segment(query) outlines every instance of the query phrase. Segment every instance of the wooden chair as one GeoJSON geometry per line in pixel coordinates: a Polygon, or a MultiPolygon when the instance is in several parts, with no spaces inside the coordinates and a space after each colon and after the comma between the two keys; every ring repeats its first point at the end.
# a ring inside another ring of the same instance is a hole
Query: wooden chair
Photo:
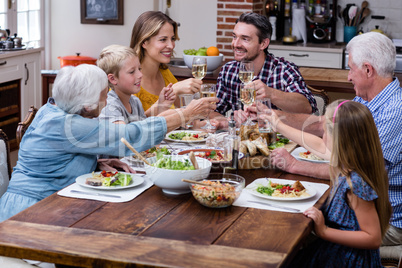
{"type": "Polygon", "coordinates": [[[0,198],[7,189],[11,175],[10,153],[10,150],[8,138],[5,132],[3,132],[0,128],[0,198]]]}
{"type": "Polygon", "coordinates": [[[398,259],[390,258],[385,258],[381,259],[381,263],[384,267],[389,268],[402,268],[402,253],[399,258],[399,261],[398,259]]]}
{"type": "Polygon", "coordinates": [[[25,120],[19,123],[17,127],[16,134],[16,138],[18,146],[19,145],[22,139],[22,138],[29,126],[32,122],[35,116],[38,109],[33,106],[30,106],[28,113],[25,118],[25,120]]]}
{"type": "Polygon", "coordinates": [[[307,85],[307,88],[310,90],[314,97],[317,103],[317,105],[318,111],[314,114],[319,115],[324,115],[326,110],[326,107],[329,103],[329,97],[325,91],[323,90],[317,89],[307,85]]]}

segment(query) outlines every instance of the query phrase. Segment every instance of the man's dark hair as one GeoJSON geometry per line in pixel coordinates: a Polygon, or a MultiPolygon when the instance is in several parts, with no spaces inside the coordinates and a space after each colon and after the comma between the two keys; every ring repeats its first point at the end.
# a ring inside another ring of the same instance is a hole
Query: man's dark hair
{"type": "MultiPolygon", "coordinates": [[[[236,25],[239,21],[240,22],[253,25],[257,28],[258,32],[257,35],[259,39],[259,43],[261,43],[266,38],[270,39],[272,34],[272,26],[267,17],[263,15],[261,15],[257,13],[253,13],[247,12],[249,13],[244,13],[240,15],[240,16],[236,21],[236,25]]],[[[263,51],[267,54],[268,52],[268,47],[263,51]]]]}

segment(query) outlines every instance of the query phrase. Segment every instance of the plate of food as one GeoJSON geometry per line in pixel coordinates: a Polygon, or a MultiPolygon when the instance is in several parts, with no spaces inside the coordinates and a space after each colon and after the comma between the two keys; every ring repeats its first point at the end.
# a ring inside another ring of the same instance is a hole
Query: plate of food
{"type": "Polygon", "coordinates": [[[194,142],[204,142],[208,136],[208,132],[199,131],[185,130],[187,131],[181,130],[177,130],[179,131],[172,131],[166,134],[165,139],[165,140],[179,142],[191,143],[194,142]]]}
{"type": "MultiPolygon", "coordinates": [[[[222,148],[216,147],[196,147],[192,148],[188,148],[180,149],[177,154],[180,155],[187,155],[191,152],[195,152],[194,153],[196,157],[200,157],[208,160],[212,162],[213,163],[218,163],[229,162],[224,159],[224,152],[222,148]]],[[[240,159],[244,157],[243,153],[239,152],[238,159],[240,159]]]]}
{"type": "Polygon", "coordinates": [[[299,181],[286,180],[280,179],[271,178],[267,178],[263,183],[252,183],[245,188],[248,192],[255,196],[267,199],[278,201],[290,201],[303,200],[311,198],[316,195],[317,191],[312,187],[299,181]]]}
{"type": "Polygon", "coordinates": [[[299,147],[292,151],[291,155],[297,159],[300,160],[315,162],[320,163],[329,163],[329,161],[319,157],[315,155],[306,149],[302,147],[299,147]]]}
{"type": "Polygon", "coordinates": [[[82,175],[76,178],[76,183],[81,186],[94,189],[107,190],[119,190],[134,187],[139,185],[143,183],[144,179],[140,176],[134,174],[123,172],[114,172],[102,171],[100,172],[94,172],[82,175]]]}

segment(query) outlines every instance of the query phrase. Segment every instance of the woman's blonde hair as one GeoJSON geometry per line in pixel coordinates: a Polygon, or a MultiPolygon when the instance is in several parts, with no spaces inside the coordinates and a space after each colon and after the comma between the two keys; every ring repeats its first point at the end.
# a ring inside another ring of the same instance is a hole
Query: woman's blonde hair
{"type": "Polygon", "coordinates": [[[348,183],[353,191],[350,179],[352,171],[358,173],[368,185],[374,189],[378,196],[375,203],[381,226],[381,234],[384,235],[387,229],[392,211],[388,195],[388,176],[386,170],[380,141],[377,129],[371,113],[367,107],[362,104],[352,101],[339,100],[330,104],[327,108],[326,114],[326,131],[332,137],[333,147],[331,155],[331,163],[330,167],[332,184],[336,187],[337,183],[337,179],[339,175],[346,176],[348,183]]]}
{"type": "MultiPolygon", "coordinates": [[[[148,40],[152,37],[158,34],[159,31],[165,23],[170,23],[173,27],[174,35],[176,40],[179,40],[178,33],[178,29],[177,23],[168,16],[162,12],[158,11],[148,11],[141,14],[137,19],[133,27],[132,32],[130,46],[135,51],[138,56],[141,64],[145,56],[145,52],[142,46],[144,42],[148,40]]],[[[168,67],[164,64],[160,64],[162,68],[166,69],[168,67]]]]}
{"type": "MultiPolygon", "coordinates": [[[[111,45],[104,48],[101,52],[98,60],[97,61],[97,66],[101,68],[106,74],[113,74],[117,78],[119,77],[119,73],[126,59],[133,57],[137,57],[137,55],[133,49],[129,47],[120,45],[111,45]]],[[[109,81],[109,87],[113,88],[113,86],[109,81]]]]}

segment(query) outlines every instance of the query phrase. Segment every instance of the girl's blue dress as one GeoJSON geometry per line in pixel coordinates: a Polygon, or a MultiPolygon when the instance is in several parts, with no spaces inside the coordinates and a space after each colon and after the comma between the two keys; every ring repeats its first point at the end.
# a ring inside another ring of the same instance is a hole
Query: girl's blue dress
{"type": "MultiPolygon", "coordinates": [[[[371,267],[382,267],[379,253],[379,249],[373,250],[352,248],[318,238],[306,247],[299,251],[292,263],[289,267],[352,267],[350,268],[362,267],[366,268],[371,267]]],[[[347,204],[347,191],[351,189],[345,177],[339,177],[338,187],[332,189],[336,192],[332,200],[328,206],[323,208],[323,213],[325,218],[325,222],[328,227],[344,230],[357,231],[360,229],[355,213],[347,204]]],[[[351,177],[351,181],[353,186],[353,193],[360,198],[367,201],[375,200],[378,197],[376,193],[358,174],[353,172],[351,177]]]]}

